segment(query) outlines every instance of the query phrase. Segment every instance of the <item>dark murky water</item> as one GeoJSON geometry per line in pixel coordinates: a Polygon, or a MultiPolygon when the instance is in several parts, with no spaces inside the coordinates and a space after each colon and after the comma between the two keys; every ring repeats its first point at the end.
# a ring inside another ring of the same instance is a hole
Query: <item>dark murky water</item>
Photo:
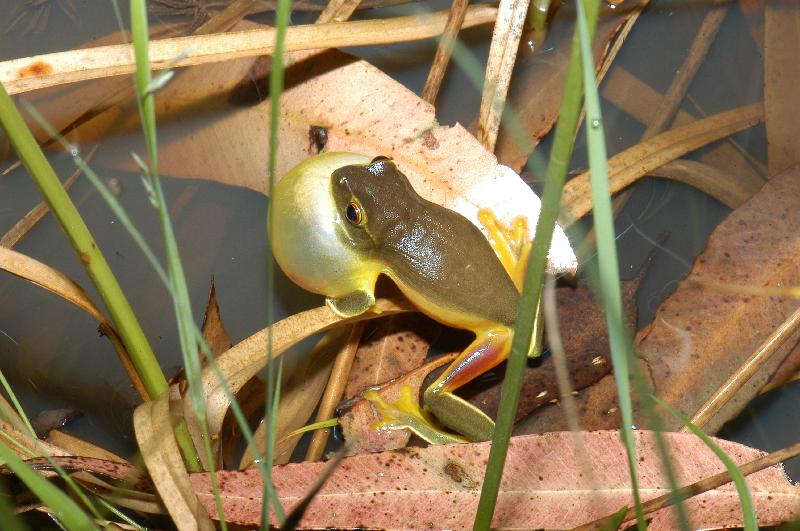
{"type": "MultiPolygon", "coordinates": [[[[129,417],[138,400],[106,339],[99,337],[91,318],[41,289],[0,273],[0,366],[30,413],[52,408],[73,407],[85,413],[66,429],[126,455],[134,448],[129,417]]],[[[266,198],[249,191],[207,182],[164,179],[181,247],[196,315],[202,315],[210,276],[214,274],[223,317],[234,342],[265,326],[267,296],[264,275],[267,253],[265,237],[266,198]]],[[[708,233],[729,213],[727,208],[694,189],[673,182],[655,181],[640,184],[617,222],[621,272],[636,271],[665,229],[673,234],[659,252],[639,291],[639,327],[650,321],[656,308],[690,270],[693,258],[704,248],[708,233]]],[[[71,192],[130,299],[169,376],[181,363],[167,294],[132,241],[88,183],[81,178],[71,192]]],[[[618,58],[619,63],[663,93],[667,88],[700,22],[707,2],[657,1],[640,20],[618,58]]],[[[761,65],[740,12],[733,7],[689,93],[708,115],[762,98],[761,65]]],[[[108,1],[74,0],[79,19],[77,27],[53,4],[43,32],[22,33],[23,20],[12,32],[0,33],[0,60],[71,48],[115,30],[117,21],[108,1]]],[[[722,435],[769,451],[797,441],[799,384],[795,383],[756,400],[722,435]]],[[[421,91],[434,49],[432,42],[352,49],[417,93],[421,91]]],[[[50,216],[40,223],[17,249],[58,268],[90,290],[90,284],[55,222],[50,216]]],[[[439,121],[444,124],[473,122],[479,105],[480,93],[458,69],[451,69],[440,96],[439,121]]],[[[160,240],[158,222],[137,177],[95,164],[94,169],[105,178],[118,178],[122,184],[120,199],[148,240],[158,249],[160,240]]],[[[39,194],[23,169],[0,178],[0,231],[4,231],[37,202],[39,194]]],[[[637,140],[644,128],[610,104],[604,109],[610,155],[637,140]]],[[[320,304],[321,299],[303,292],[278,273],[278,291],[275,297],[280,317],[320,304]]],[[[734,137],[741,146],[762,161],[765,155],[764,126],[750,129],[734,137]]],[[[482,61],[486,56],[490,34],[485,28],[467,31],[465,38],[482,61]]],[[[51,154],[60,176],[73,172],[72,163],[61,154],[51,154]]],[[[585,147],[581,139],[575,150],[574,168],[583,168],[585,147]]],[[[131,147],[122,148],[117,156],[126,157],[130,149],[142,150],[139,140],[130,136],[131,147]]],[[[0,31],[11,22],[11,15],[0,13],[0,31]]],[[[800,477],[800,464],[796,460],[789,467],[794,477],[800,477]]],[[[389,14],[408,12],[409,6],[385,10],[389,14]]],[[[15,8],[25,0],[3,0],[15,8]]],[[[540,149],[546,154],[549,145],[546,140],[540,149]]]]}

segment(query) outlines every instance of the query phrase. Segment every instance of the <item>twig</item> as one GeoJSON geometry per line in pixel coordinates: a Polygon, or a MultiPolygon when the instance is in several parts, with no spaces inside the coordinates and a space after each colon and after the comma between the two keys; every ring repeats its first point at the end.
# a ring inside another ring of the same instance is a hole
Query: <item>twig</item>
{"type": "Polygon", "coordinates": [[[487,66],[486,75],[483,89],[478,126],[478,139],[487,151],[493,152],[499,131],[500,123],[520,40],[522,33],[530,0],[501,0],[498,10],[487,66]]]}
{"type": "MultiPolygon", "coordinates": [[[[681,488],[674,493],[668,493],[643,503],[643,509],[646,515],[668,506],[677,498],[684,500],[724,485],[732,480],[729,473],[725,471],[681,488]]],[[[796,443],[788,447],[766,455],[744,464],[739,467],[743,475],[747,476],[791,458],[800,455],[800,443],[796,443]]],[[[581,531],[599,529],[606,523],[617,517],[614,513],[573,529],[573,531],[581,531]]],[[[622,523],[632,519],[636,516],[632,507],[627,512],[622,521],[612,520],[622,523]]]]}
{"type": "MultiPolygon", "coordinates": [[[[608,161],[609,176],[612,193],[620,191],[651,171],[700,147],[755,125],[763,120],[763,104],[756,103],[720,113],[684,126],[669,130],[613,156],[608,161]]],[[[562,198],[562,226],[567,226],[586,215],[592,208],[588,171],[572,179],[565,185],[562,198]]]]}
{"type": "Polygon", "coordinates": [[[453,1],[447,21],[444,32],[439,42],[432,66],[423,89],[422,95],[422,99],[433,105],[435,102],[443,80],[452,53],[454,42],[462,25],[469,4],[469,0],[453,0],[453,1]]]}
{"type": "MultiPolygon", "coordinates": [[[[0,62],[0,81],[9,93],[13,94],[80,81],[130,74],[134,71],[133,51],[130,45],[112,45],[43,55],[0,62]]],[[[444,29],[447,12],[437,12],[428,15],[314,25],[300,25],[287,28],[284,51],[295,51],[320,48],[320,42],[329,47],[341,47],[414,41],[439,35],[444,29]]],[[[255,30],[211,35],[182,37],[150,41],[149,50],[152,69],[158,70],[219,62],[240,58],[272,54],[274,45],[275,29],[266,28],[255,30]]],[[[498,10],[490,5],[472,6],[466,14],[464,26],[470,27],[494,21],[498,10]]]]}
{"type": "MultiPolygon", "coordinates": [[[[722,384],[694,414],[691,419],[692,423],[701,428],[717,413],[752,376],[756,374],[761,367],[785,342],[800,326],[800,309],[798,309],[777,328],[770,335],[728,380],[722,384]]],[[[688,428],[684,427],[680,431],[686,432],[688,428]]]]}
{"type": "Polygon", "coordinates": [[[706,15],[698,32],[682,65],[660,103],[655,113],[655,119],[649,124],[641,140],[646,140],[666,129],[673,118],[685,96],[687,90],[698,70],[705,58],[727,13],[727,6],[720,6],[719,2],[715,2],[716,6],[706,15]]]}
{"type": "Polygon", "coordinates": [[[349,19],[361,3],[361,0],[330,0],[329,2],[318,18],[315,24],[322,24],[332,22],[343,22],[349,19]]]}
{"type": "MultiPolygon", "coordinates": [[[[343,396],[356,352],[360,342],[363,330],[363,323],[358,323],[352,326],[348,339],[339,352],[333,366],[325,392],[320,403],[316,417],[316,423],[333,417],[337,406],[343,396]]],[[[321,460],[331,429],[319,429],[314,432],[306,456],[306,461],[316,461],[321,460]]]]}

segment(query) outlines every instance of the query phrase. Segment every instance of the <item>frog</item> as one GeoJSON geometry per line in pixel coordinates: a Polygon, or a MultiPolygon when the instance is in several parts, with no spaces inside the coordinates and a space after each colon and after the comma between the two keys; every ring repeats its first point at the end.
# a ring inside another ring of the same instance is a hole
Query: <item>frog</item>
{"type": "MultiPolygon", "coordinates": [[[[425,412],[408,410],[407,404],[400,409],[428,424],[428,432],[440,435],[450,429],[458,434],[443,441],[489,441],[495,428],[493,420],[454,391],[503,362],[510,352],[517,315],[524,261],[501,260],[503,253],[494,249],[489,240],[500,242],[507,255],[520,256],[520,235],[526,231],[524,224],[516,223],[511,240],[518,253],[511,253],[492,215],[483,209],[479,215],[492,236],[488,240],[478,227],[461,214],[421,197],[392,159],[345,152],[326,152],[305,160],[289,171],[273,188],[269,216],[269,233],[274,259],[289,278],[304,289],[325,296],[327,306],[340,317],[353,317],[374,309],[376,283],[380,275],[386,275],[419,311],[444,325],[473,332],[475,338],[422,394],[425,412]],[[432,425],[437,420],[445,429],[432,425]]],[[[397,415],[398,407],[373,399],[379,410],[397,415]]]]}

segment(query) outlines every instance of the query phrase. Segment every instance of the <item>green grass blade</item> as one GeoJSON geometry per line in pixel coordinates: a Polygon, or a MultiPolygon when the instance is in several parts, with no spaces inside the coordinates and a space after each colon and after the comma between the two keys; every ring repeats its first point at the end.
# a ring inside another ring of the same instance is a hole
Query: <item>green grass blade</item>
{"type": "MultiPolygon", "coordinates": [[[[267,370],[265,402],[265,420],[268,424],[265,433],[265,455],[267,476],[263,478],[264,489],[261,528],[269,528],[269,510],[267,504],[271,502],[281,526],[285,521],[286,515],[272,482],[271,475],[271,465],[274,459],[275,430],[277,417],[280,379],[276,379],[273,373],[273,342],[272,325],[275,320],[274,300],[275,294],[275,279],[274,262],[270,249],[267,259],[266,277],[267,291],[267,323],[269,327],[267,337],[267,370]]],[[[271,198],[275,182],[279,142],[280,103],[284,82],[284,45],[287,28],[289,24],[290,6],[289,0],[278,0],[276,8],[276,25],[275,43],[269,81],[270,113],[270,129],[268,167],[268,194],[271,198]]],[[[269,208],[268,216],[272,214],[273,208],[269,208]]]]}
{"type": "Polygon", "coordinates": [[[758,530],[757,520],[753,503],[745,478],[738,466],[712,439],[680,412],[654,395],[650,397],[674,417],[682,422],[691,432],[702,440],[706,445],[722,462],[730,475],[734,483],[738,494],[743,515],[743,522],[745,531],[754,531],[758,530]]]}
{"type": "Polygon", "coordinates": [[[21,481],[48,507],[53,510],[54,515],[68,530],[93,530],[98,529],[89,516],[67,495],[28,466],[4,443],[0,441],[0,457],[21,481]]]}
{"type": "Polygon", "coordinates": [[[150,396],[158,396],[167,389],[167,382],[145,335],[118,283],[87,227],[12,101],[4,87],[0,86],[0,121],[21,161],[26,167],[40,189],[46,202],[60,224],[108,310],[111,321],[118,332],[150,396]]]}
{"type": "MultiPolygon", "coordinates": [[[[571,51],[563,99],[555,133],[554,142],[547,170],[541,210],[529,259],[512,345],[502,389],[495,431],[474,526],[474,530],[486,530],[490,527],[517,407],[524,369],[535,324],[534,318],[541,295],[547,255],[550,246],[559,208],[561,193],[566,177],[581,106],[582,80],[580,66],[580,52],[575,34],[571,51]]],[[[587,18],[591,27],[595,27],[599,10],[599,2],[589,2],[587,18]]]]}
{"type": "Polygon", "coordinates": [[[599,279],[601,297],[606,316],[612,360],[622,422],[621,437],[626,448],[633,496],[639,529],[644,531],[646,527],[640,499],[636,461],[636,451],[633,439],[633,411],[630,391],[628,362],[631,358],[631,340],[624,322],[612,208],[608,180],[606,147],[599,98],[596,88],[591,44],[583,2],[577,2],[577,26],[582,59],[582,69],[585,87],[586,117],[586,130],[593,202],[593,218],[597,236],[599,279]]]}

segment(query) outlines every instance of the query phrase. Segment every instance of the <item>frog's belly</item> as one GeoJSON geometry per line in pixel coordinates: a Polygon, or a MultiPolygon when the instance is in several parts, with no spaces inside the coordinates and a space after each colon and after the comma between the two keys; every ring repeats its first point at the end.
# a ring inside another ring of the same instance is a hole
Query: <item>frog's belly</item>
{"type": "Polygon", "coordinates": [[[387,276],[391,278],[406,297],[423,313],[429,317],[448,326],[455,328],[469,330],[477,333],[492,328],[509,328],[504,325],[487,317],[470,312],[459,311],[458,309],[425,296],[422,292],[413,288],[405,283],[395,275],[387,272],[387,276]]]}

